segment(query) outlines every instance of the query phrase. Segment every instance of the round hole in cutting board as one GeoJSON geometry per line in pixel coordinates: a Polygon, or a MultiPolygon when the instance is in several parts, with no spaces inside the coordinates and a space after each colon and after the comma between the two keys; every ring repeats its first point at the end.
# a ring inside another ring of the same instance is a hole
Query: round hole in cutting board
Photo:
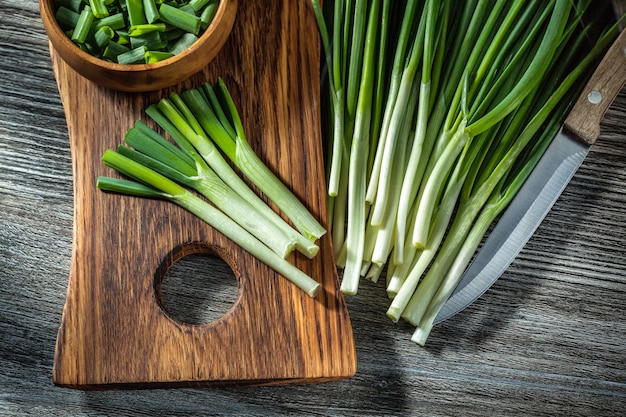
{"type": "Polygon", "coordinates": [[[184,256],[176,261],[169,267],[160,283],[159,290],[160,304],[170,317],[182,323],[194,325],[206,324],[217,320],[224,316],[233,305],[238,297],[238,281],[230,265],[221,258],[211,253],[194,253],[184,256]]]}

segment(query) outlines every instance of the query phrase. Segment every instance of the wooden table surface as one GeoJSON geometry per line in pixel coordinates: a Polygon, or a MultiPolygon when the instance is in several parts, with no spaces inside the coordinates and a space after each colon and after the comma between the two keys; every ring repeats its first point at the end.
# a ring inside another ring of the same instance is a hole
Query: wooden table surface
{"type": "MultiPolygon", "coordinates": [[[[364,282],[357,296],[347,298],[356,341],[359,370],[348,380],[311,385],[84,392],[53,386],[51,375],[55,341],[66,292],[71,253],[73,218],[72,173],[66,124],[50,62],[47,42],[35,0],[4,0],[0,6],[0,415],[16,416],[297,415],[546,415],[583,416],[624,415],[626,411],[626,154],[626,89],[620,94],[603,121],[601,137],[558,202],[517,259],[490,291],[462,313],[435,327],[425,348],[409,342],[412,331],[407,325],[391,323],[385,316],[387,303],[382,286],[364,282]]],[[[196,261],[181,266],[183,276],[203,268],[202,262],[196,261]]],[[[199,294],[177,295],[193,304],[199,294]]]]}

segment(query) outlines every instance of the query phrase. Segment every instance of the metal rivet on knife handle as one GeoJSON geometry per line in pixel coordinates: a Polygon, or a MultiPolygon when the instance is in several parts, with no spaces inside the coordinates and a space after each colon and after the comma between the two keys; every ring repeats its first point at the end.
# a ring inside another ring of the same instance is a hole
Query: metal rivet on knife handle
{"type": "Polygon", "coordinates": [[[592,104],[600,104],[602,100],[602,93],[598,91],[594,90],[593,90],[591,91],[590,91],[587,97],[588,97],[588,101],[592,104]]]}

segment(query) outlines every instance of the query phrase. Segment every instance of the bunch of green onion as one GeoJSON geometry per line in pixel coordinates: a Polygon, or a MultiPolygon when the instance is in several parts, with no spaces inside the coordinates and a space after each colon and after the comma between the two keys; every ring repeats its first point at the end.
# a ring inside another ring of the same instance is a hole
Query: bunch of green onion
{"type": "Polygon", "coordinates": [[[161,61],[180,53],[194,44],[213,20],[219,5],[219,0],[53,0],[57,7],[55,18],[68,37],[83,50],[103,60],[121,64],[149,64],[161,61]]]}
{"type": "Polygon", "coordinates": [[[316,242],[326,231],[307,209],[254,152],[247,140],[237,109],[224,81],[220,79],[216,85],[207,84],[178,93],[174,93],[147,107],[146,113],[173,141],[169,140],[140,120],[125,134],[124,143],[115,150],[106,150],[102,158],[104,163],[130,179],[99,176],[97,186],[102,190],[142,197],[167,200],[184,208],[197,216],[310,295],[315,296],[321,285],[288,261],[287,256],[296,250],[311,259],[320,251],[316,242]],[[230,162],[271,201],[278,207],[291,223],[287,222],[258,196],[235,171],[230,162]]]}
{"type": "Polygon", "coordinates": [[[558,130],[595,63],[618,33],[616,25],[610,26],[605,18],[608,2],[585,0],[466,0],[462,1],[442,0],[338,0],[324,3],[325,9],[312,0],[325,53],[327,74],[328,120],[327,175],[333,243],[338,266],[343,268],[341,288],[345,294],[356,294],[361,276],[376,281],[386,270],[386,289],[391,302],[387,314],[394,322],[402,318],[417,327],[411,340],[424,345],[439,311],[450,295],[493,222],[513,198],[558,130]]]}

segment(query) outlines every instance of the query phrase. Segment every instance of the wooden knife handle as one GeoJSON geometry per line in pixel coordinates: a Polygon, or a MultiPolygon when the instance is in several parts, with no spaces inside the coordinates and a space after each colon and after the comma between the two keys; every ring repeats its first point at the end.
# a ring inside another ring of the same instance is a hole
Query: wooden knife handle
{"type": "Polygon", "coordinates": [[[589,144],[594,144],[600,133],[600,124],[606,111],[610,106],[626,82],[626,30],[623,30],[607,52],[588,82],[564,123],[565,127],[589,144]]]}

